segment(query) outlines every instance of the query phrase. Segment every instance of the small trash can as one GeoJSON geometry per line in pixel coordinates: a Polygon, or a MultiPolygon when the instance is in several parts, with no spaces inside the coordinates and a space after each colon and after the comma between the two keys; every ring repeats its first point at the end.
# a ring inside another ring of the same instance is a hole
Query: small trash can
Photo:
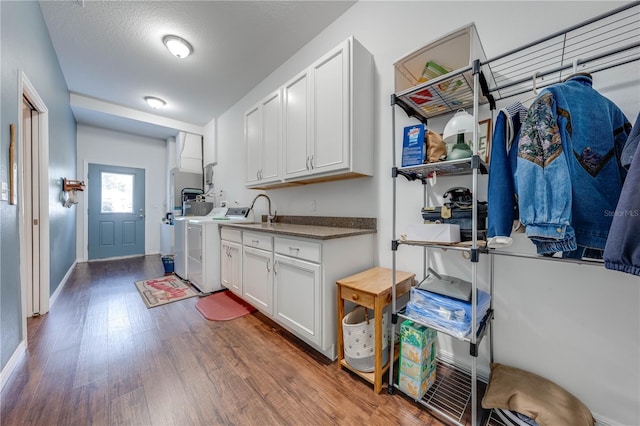
{"type": "Polygon", "coordinates": [[[171,257],[163,257],[161,258],[163,263],[165,275],[170,275],[174,273],[174,259],[171,257]]]}

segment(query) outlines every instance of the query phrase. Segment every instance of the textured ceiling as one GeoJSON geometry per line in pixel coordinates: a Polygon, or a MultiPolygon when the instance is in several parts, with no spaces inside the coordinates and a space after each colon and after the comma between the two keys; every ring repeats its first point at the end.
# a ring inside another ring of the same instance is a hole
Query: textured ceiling
{"type": "MultiPolygon", "coordinates": [[[[126,107],[202,126],[225,111],[356,2],[350,1],[98,1],[68,0],[64,1],[41,1],[40,5],[69,90],[78,94],[126,107]],[[175,34],[188,40],[194,48],[194,53],[186,59],[179,60],[168,53],[161,41],[166,34],[175,34]],[[167,100],[167,107],[157,112],[148,108],[143,99],[147,94],[167,100]]],[[[100,117],[84,109],[75,113],[79,122],[86,121],[93,125],[100,125],[100,117]]]]}

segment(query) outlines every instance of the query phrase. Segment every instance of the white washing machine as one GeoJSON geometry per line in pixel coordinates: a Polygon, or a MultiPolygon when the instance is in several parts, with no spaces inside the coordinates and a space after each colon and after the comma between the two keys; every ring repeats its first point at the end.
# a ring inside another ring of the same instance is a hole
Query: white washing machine
{"type": "Polygon", "coordinates": [[[174,218],[174,273],[184,280],[188,280],[188,259],[187,255],[188,239],[188,229],[187,229],[189,220],[203,219],[215,217],[224,217],[229,209],[225,207],[213,208],[206,216],[179,216],[174,218]]]}
{"type": "Polygon", "coordinates": [[[220,232],[219,225],[223,223],[238,223],[247,221],[245,215],[248,210],[245,206],[238,208],[230,208],[223,214],[219,213],[209,217],[189,218],[186,230],[187,251],[186,255],[187,261],[186,270],[187,279],[203,293],[212,293],[223,289],[220,274],[220,232]]]}

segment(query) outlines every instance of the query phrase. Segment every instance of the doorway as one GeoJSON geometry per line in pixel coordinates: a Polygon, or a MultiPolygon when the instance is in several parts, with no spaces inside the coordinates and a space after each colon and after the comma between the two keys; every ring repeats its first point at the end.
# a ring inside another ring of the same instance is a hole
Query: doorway
{"type": "Polygon", "coordinates": [[[93,260],[141,255],[145,253],[145,169],[89,163],[88,184],[88,259],[93,260]]]}
{"type": "Polygon", "coordinates": [[[48,110],[42,99],[25,74],[21,71],[19,82],[20,105],[19,114],[19,135],[17,139],[21,146],[17,151],[20,157],[19,162],[18,195],[20,247],[20,270],[22,293],[23,325],[23,335],[26,340],[27,318],[48,313],[50,299],[49,266],[49,216],[48,125],[48,110]]]}
{"type": "Polygon", "coordinates": [[[39,135],[39,112],[26,97],[23,97],[22,114],[22,156],[24,165],[23,182],[24,188],[31,189],[24,192],[23,205],[23,218],[25,225],[24,236],[26,260],[25,275],[27,294],[27,317],[40,315],[40,289],[41,285],[39,272],[40,266],[39,254],[40,250],[39,227],[39,187],[38,183],[39,169],[39,149],[38,145],[39,135]]]}

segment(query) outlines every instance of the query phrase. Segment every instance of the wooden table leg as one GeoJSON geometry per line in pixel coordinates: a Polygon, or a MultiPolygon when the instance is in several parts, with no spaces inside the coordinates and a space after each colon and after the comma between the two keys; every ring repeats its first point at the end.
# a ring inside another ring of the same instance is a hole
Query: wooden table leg
{"type": "Polygon", "coordinates": [[[380,393],[382,386],[382,335],[383,337],[382,328],[383,307],[379,297],[374,298],[375,337],[374,352],[375,352],[374,359],[374,392],[380,393]]]}
{"type": "Polygon", "coordinates": [[[344,357],[344,345],[342,325],[342,321],[344,317],[344,299],[342,299],[342,287],[338,284],[337,293],[337,343],[338,369],[341,368],[340,364],[344,357]]]}

